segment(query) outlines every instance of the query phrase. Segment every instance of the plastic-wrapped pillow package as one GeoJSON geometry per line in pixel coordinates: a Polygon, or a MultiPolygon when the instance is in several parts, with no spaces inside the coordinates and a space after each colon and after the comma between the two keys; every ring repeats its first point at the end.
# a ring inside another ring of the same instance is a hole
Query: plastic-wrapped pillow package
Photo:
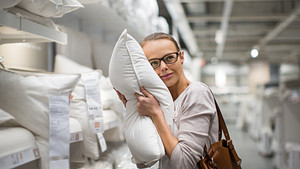
{"type": "Polygon", "coordinates": [[[55,57],[54,69],[54,73],[69,73],[74,74],[72,73],[77,73],[79,74],[93,71],[93,69],[89,67],[79,64],[76,62],[62,55],[58,54],[55,57]]]}
{"type": "Polygon", "coordinates": [[[0,127],[0,136],[1,140],[0,145],[0,158],[20,151],[35,147],[36,146],[35,141],[35,139],[32,133],[24,128],[22,127],[0,127]]]}
{"type": "Polygon", "coordinates": [[[112,85],[125,96],[127,100],[124,124],[124,132],[126,141],[133,156],[133,161],[137,164],[142,164],[146,166],[150,166],[157,162],[161,157],[165,155],[163,143],[152,121],[149,117],[139,115],[136,105],[137,101],[134,95],[136,93],[142,94],[140,90],[141,85],[156,98],[159,102],[167,123],[172,130],[173,125],[174,107],[171,95],[169,91],[163,82],[155,72],[151,66],[138,42],[124,30],[120,36],[114,48],[110,62],[109,71],[109,75],[112,85]]]}
{"type": "MultiPolygon", "coordinates": [[[[74,90],[71,94],[70,111],[70,116],[78,120],[84,132],[83,133],[84,155],[90,158],[95,160],[99,158],[99,153],[98,140],[97,135],[92,131],[92,127],[91,129],[88,117],[88,110],[86,101],[86,97],[85,86],[83,76],[84,74],[88,74],[91,72],[86,72],[88,73],[83,73],[74,90]]],[[[102,73],[100,70],[96,71],[100,80],[102,73]]]]}
{"type": "MultiPolygon", "coordinates": [[[[123,126],[121,125],[119,125],[117,126],[104,131],[103,135],[104,137],[107,142],[123,142],[125,139],[123,131],[123,126]]],[[[105,121],[106,122],[110,123],[111,122],[117,122],[118,124],[122,124],[124,120],[123,117],[120,116],[115,113],[115,111],[109,110],[103,110],[103,114],[105,121]]]]}
{"type": "MultiPolygon", "coordinates": [[[[40,136],[35,136],[36,144],[39,150],[41,158],[40,163],[39,162],[40,167],[39,168],[45,169],[49,169],[49,149],[49,139],[44,138],[40,136]]],[[[69,127],[70,133],[82,131],[81,127],[79,123],[76,119],[72,118],[70,118],[69,121],[69,127]]],[[[78,150],[78,147],[76,147],[76,151],[82,151],[80,150],[82,149],[78,150]]],[[[72,154],[70,154],[70,155],[72,159],[72,154]]],[[[71,145],[70,149],[72,147],[71,145]]],[[[69,161],[72,162],[72,160],[69,161]]],[[[71,151],[72,153],[72,150],[71,151]]]]}
{"type": "Polygon", "coordinates": [[[17,6],[35,14],[40,15],[46,17],[61,17],[65,14],[80,8],[83,8],[82,4],[80,3],[76,0],[22,0],[17,6]]]}
{"type": "Polygon", "coordinates": [[[100,80],[100,86],[101,102],[103,106],[103,109],[111,109],[118,113],[120,117],[123,117],[124,113],[124,107],[122,101],[119,99],[117,94],[116,91],[114,91],[113,87],[108,77],[102,76],[100,80]]]}
{"type": "Polygon", "coordinates": [[[21,72],[16,73],[11,71],[0,69],[0,107],[5,111],[10,114],[14,117],[16,122],[33,132],[34,134],[39,135],[45,138],[49,138],[49,97],[52,96],[62,95],[69,96],[78,81],[80,76],[76,74],[58,74],[36,73],[26,73],[20,74],[21,72]]]}

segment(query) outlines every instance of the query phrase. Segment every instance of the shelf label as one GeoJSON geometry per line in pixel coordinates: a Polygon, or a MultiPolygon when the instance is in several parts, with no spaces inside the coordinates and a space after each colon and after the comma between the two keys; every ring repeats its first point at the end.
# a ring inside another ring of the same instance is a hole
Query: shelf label
{"type": "Polygon", "coordinates": [[[83,133],[84,132],[81,131],[72,133],[71,132],[70,143],[78,142],[76,141],[82,141],[83,139],[83,133]]]}
{"type": "Polygon", "coordinates": [[[7,156],[0,158],[0,164],[1,164],[0,168],[14,168],[18,166],[22,165],[29,162],[40,158],[40,154],[38,149],[37,147],[33,147],[16,153],[11,154],[7,156]]]}

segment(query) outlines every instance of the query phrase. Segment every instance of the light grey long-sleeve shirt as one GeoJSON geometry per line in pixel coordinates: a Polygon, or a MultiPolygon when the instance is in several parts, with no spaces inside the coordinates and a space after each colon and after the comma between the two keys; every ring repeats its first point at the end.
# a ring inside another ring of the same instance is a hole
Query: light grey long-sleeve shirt
{"type": "Polygon", "coordinates": [[[175,114],[174,118],[175,128],[174,136],[178,139],[178,143],[175,147],[171,155],[170,159],[164,157],[161,161],[160,169],[193,169],[197,168],[197,163],[203,153],[203,147],[206,145],[208,149],[210,145],[218,140],[218,131],[219,127],[217,114],[213,96],[208,87],[204,84],[200,82],[192,82],[174,102],[175,106],[175,114]]]}

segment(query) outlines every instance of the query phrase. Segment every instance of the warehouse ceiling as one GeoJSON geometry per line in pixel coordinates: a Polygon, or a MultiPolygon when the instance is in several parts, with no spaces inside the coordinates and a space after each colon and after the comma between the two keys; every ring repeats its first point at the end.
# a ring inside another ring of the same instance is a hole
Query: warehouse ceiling
{"type": "MultiPolygon", "coordinates": [[[[198,48],[206,62],[216,61],[220,62],[245,63],[253,60],[250,55],[251,49],[256,48],[259,52],[257,59],[263,59],[275,64],[282,63],[300,63],[300,0],[179,0],[182,6],[193,35],[195,37],[198,48]]],[[[161,15],[166,15],[166,12],[161,11],[161,15]]],[[[184,35],[184,32],[179,33],[184,35]]],[[[160,4],[160,11],[162,9],[160,4]]],[[[159,0],[158,3],[162,2],[159,0]]]]}

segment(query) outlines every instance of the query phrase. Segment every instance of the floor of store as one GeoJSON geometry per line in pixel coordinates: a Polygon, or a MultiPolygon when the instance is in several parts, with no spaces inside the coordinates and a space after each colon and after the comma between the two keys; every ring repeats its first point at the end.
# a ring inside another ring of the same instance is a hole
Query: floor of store
{"type": "Polygon", "coordinates": [[[238,154],[242,160],[242,168],[245,169],[274,169],[275,167],[274,168],[273,158],[271,157],[265,157],[262,155],[260,155],[257,146],[257,142],[250,138],[249,133],[246,132],[239,129],[233,124],[227,124],[227,125],[231,139],[232,138],[235,148],[236,149],[238,154]]]}

